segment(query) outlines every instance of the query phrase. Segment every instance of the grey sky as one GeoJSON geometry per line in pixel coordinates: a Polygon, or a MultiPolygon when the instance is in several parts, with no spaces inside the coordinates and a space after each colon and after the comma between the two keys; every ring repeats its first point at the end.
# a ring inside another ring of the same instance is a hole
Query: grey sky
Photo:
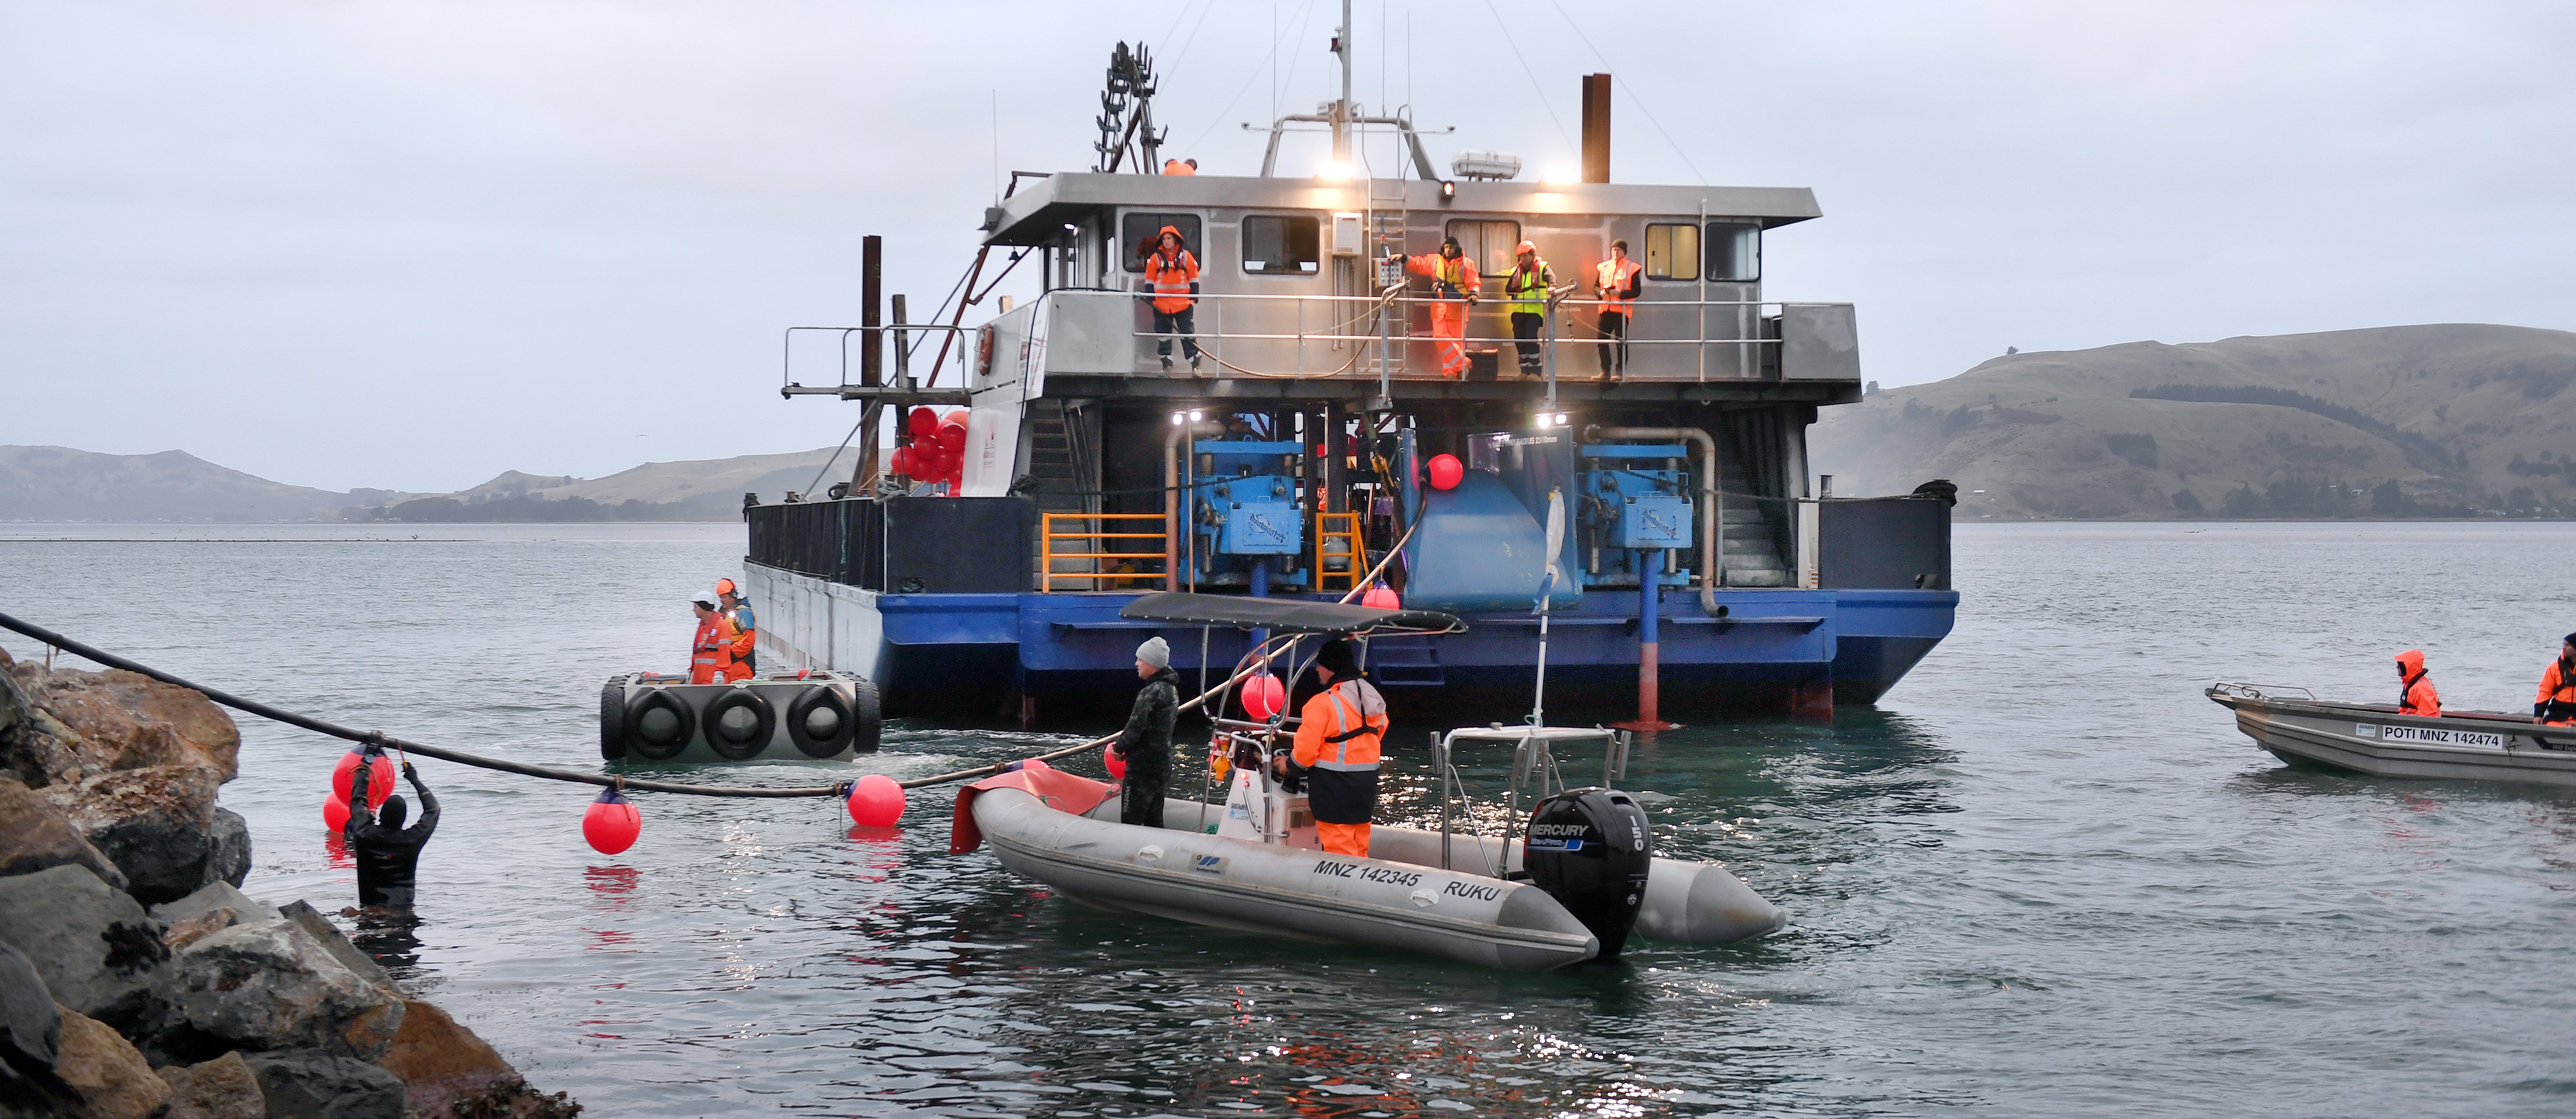
{"type": "MultiPolygon", "coordinates": [[[[1212,174],[1255,171],[1260,143],[1239,124],[1329,97],[1332,0],[1277,4],[329,3],[139,5],[0,0],[0,440],[129,453],[177,448],[284,482],[450,490],[509,468],[593,476],[642,461],[799,449],[838,441],[856,406],[776,397],[781,327],[857,321],[859,236],[887,236],[889,289],[935,304],[971,258],[975,223],[994,190],[993,98],[1004,168],[1086,167],[1101,70],[1115,40],[1149,40],[1165,65],[1159,117],[1212,174]]],[[[1813,3],[1618,5],[1471,0],[1358,5],[1362,102],[1414,104],[1440,162],[1459,147],[1516,151],[1534,168],[1571,163],[1580,73],[1617,72],[1616,179],[1697,182],[1646,110],[1711,183],[1813,186],[1827,216],[1770,238],[1767,295],[1858,302],[1867,375],[1890,384],[1945,378],[2014,344],[2028,350],[2463,319],[2574,329],[2576,8],[2548,4],[2190,3],[1813,3]]],[[[1282,161],[1305,174],[1322,158],[1312,140],[1282,161]]]]}

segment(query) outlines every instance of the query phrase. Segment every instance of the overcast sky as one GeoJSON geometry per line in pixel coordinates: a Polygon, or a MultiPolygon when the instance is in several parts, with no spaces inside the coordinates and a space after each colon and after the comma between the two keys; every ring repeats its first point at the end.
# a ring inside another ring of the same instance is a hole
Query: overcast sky
{"type": "MultiPolygon", "coordinates": [[[[1255,173],[1261,140],[1239,127],[1331,96],[1333,3],[925,3],[122,3],[0,0],[0,440],[126,453],[180,449],[279,481],[330,488],[459,489],[506,469],[597,476],[641,462],[803,449],[839,441],[857,406],[777,397],[782,327],[857,322],[860,236],[886,236],[888,289],[934,305],[965,269],[996,168],[1088,167],[1101,71],[1116,40],[1147,40],[1164,64],[1158,117],[1210,173],[1255,173]]],[[[2001,352],[2453,320],[2575,329],[2576,7],[2560,3],[1655,3],[1425,2],[1358,5],[1359,99],[1372,109],[1410,102],[1441,164],[1460,147],[1518,152],[1533,169],[1575,163],[1581,73],[1616,72],[1616,180],[1813,187],[1826,217],[1770,236],[1766,296],[1857,302],[1867,376],[1891,385],[1946,378],[2001,352]]],[[[1284,170],[1310,174],[1322,151],[1312,140],[1284,155],[1284,170]]]]}

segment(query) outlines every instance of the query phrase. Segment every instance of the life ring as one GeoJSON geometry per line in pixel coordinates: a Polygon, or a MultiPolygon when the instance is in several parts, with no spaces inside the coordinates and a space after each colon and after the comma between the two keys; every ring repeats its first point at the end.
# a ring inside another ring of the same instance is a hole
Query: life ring
{"type": "Polygon", "coordinates": [[[880,748],[882,711],[880,695],[875,685],[865,677],[853,677],[854,697],[852,704],[853,735],[849,746],[856,753],[874,753],[880,748]]]}
{"type": "Polygon", "coordinates": [[[613,679],[604,687],[600,697],[599,712],[600,751],[605,760],[615,761],[623,758],[627,751],[626,725],[625,682],[620,678],[613,679]]]}
{"type": "Polygon", "coordinates": [[[652,761],[666,761],[678,756],[687,746],[695,732],[697,720],[687,703],[666,689],[654,688],[637,695],[626,705],[623,722],[628,732],[625,741],[636,755],[652,761]]]}
{"type": "Polygon", "coordinates": [[[720,756],[732,761],[745,761],[757,756],[767,748],[777,728],[777,713],[770,703],[749,687],[730,688],[706,704],[701,715],[705,728],[705,739],[709,747],[720,756]],[[726,717],[738,709],[751,715],[750,725],[746,728],[741,720],[726,717]]]}
{"type": "Polygon", "coordinates": [[[852,736],[853,720],[850,706],[837,691],[827,686],[816,685],[807,687],[786,709],[786,723],[790,738],[799,751],[811,758],[821,759],[833,757],[844,749],[852,736]]]}

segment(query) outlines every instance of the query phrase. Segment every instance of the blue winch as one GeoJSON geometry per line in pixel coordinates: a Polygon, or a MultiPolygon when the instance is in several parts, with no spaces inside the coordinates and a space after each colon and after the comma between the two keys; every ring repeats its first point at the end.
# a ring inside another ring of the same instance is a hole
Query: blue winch
{"type": "Polygon", "coordinates": [[[1298,557],[1304,548],[1302,496],[1299,475],[1304,449],[1301,443],[1233,440],[1203,440],[1193,443],[1196,478],[1191,488],[1191,517],[1195,582],[1218,584],[1245,584],[1260,594],[1272,583],[1303,584],[1307,578],[1295,560],[1273,561],[1272,556],[1298,557]]]}
{"type": "Polygon", "coordinates": [[[1679,444],[1593,444],[1579,447],[1578,454],[1588,465],[1579,475],[1580,505],[1578,512],[1584,549],[1584,583],[1589,586],[1641,586],[1649,572],[1657,585],[1687,585],[1692,575],[1672,554],[1693,548],[1694,517],[1687,449],[1679,444]]]}

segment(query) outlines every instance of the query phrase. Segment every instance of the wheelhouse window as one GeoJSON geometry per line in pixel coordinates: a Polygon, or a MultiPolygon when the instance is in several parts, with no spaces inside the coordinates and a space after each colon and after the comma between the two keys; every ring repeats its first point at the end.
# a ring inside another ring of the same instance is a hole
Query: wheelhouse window
{"type": "Polygon", "coordinates": [[[1320,261],[1320,220],[1314,217],[1275,215],[1246,216],[1242,222],[1243,271],[1256,275],[1312,275],[1318,273],[1320,261]]]}
{"type": "Polygon", "coordinates": [[[1122,217],[1120,229],[1121,242],[1125,249],[1125,269],[1129,272],[1143,272],[1147,257],[1155,251],[1161,227],[1171,226],[1179,233],[1184,248],[1205,265],[1200,216],[1190,213],[1167,213],[1132,211],[1122,217]]]}
{"type": "Polygon", "coordinates": [[[1507,275],[1515,263],[1515,250],[1521,238],[1520,222],[1508,220],[1455,220],[1446,223],[1445,234],[1460,243],[1463,257],[1474,262],[1481,275],[1507,275]]]}
{"type": "Polygon", "coordinates": [[[1706,271],[1708,280],[1744,282],[1759,280],[1761,273],[1760,250],[1760,225],[1748,222],[1710,222],[1706,228],[1706,271]]]}
{"type": "Polygon", "coordinates": [[[1697,226],[1690,224],[1648,224],[1645,235],[1644,270],[1646,278],[1652,280],[1695,280],[1699,278],[1700,257],[1697,226]]]}

